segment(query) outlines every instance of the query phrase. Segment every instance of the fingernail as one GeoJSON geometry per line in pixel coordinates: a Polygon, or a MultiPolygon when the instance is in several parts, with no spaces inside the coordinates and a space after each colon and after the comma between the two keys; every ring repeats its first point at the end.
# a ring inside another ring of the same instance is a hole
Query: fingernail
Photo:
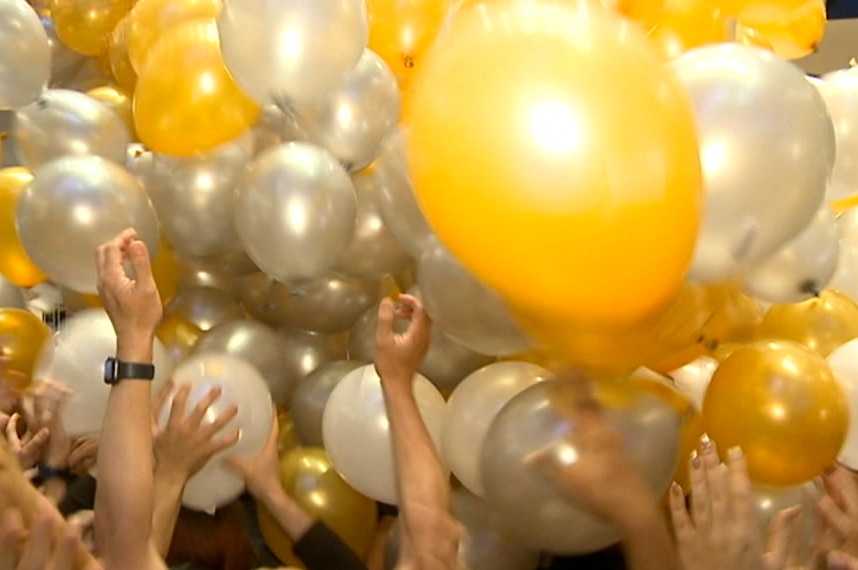
{"type": "Polygon", "coordinates": [[[683,491],[680,485],[675,481],[673,481],[671,485],[670,491],[671,493],[674,497],[678,498],[682,497],[683,493],[683,491]]]}
{"type": "Polygon", "coordinates": [[[696,455],[692,457],[691,462],[691,466],[693,469],[697,469],[701,468],[702,464],[701,459],[700,457],[696,455]]]}
{"type": "Polygon", "coordinates": [[[734,446],[728,450],[728,458],[732,461],[740,461],[743,457],[743,453],[740,447],[734,446]]]}

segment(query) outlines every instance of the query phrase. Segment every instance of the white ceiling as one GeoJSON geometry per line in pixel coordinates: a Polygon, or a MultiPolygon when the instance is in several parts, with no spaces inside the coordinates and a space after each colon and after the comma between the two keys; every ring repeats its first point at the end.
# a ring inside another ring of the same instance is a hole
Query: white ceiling
{"type": "Polygon", "coordinates": [[[820,75],[841,68],[848,67],[850,60],[854,57],[858,60],[858,19],[845,19],[841,20],[832,20],[827,23],[826,34],[817,52],[796,62],[800,66],[809,74],[820,75]]]}

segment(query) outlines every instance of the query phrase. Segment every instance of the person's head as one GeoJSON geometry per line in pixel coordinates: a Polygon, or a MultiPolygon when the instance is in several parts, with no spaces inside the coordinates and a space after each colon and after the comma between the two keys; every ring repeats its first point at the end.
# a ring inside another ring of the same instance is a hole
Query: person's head
{"type": "Polygon", "coordinates": [[[254,554],[243,506],[237,501],[219,509],[214,516],[184,508],[180,511],[167,559],[169,564],[193,563],[215,570],[245,570],[253,566],[254,554]]]}

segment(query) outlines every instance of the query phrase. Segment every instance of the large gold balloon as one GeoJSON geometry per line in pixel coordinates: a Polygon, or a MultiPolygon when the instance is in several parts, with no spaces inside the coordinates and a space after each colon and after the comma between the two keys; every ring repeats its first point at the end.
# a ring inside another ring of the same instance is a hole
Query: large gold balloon
{"type": "Polygon", "coordinates": [[[108,37],[122,18],[128,14],[133,4],[133,0],[51,0],[51,15],[57,35],[66,46],[79,53],[91,56],[96,56],[106,52],[108,48],[108,37]]]}
{"type": "Polygon", "coordinates": [[[128,43],[128,54],[134,69],[138,74],[143,72],[150,52],[164,33],[170,28],[193,19],[216,19],[220,11],[221,5],[220,0],[139,0],[130,13],[130,25],[128,43]]]}
{"type": "Polygon", "coordinates": [[[821,474],[834,463],[845,439],[849,418],[845,394],[823,358],[802,345],[787,341],[762,341],[739,348],[720,364],[709,385],[703,403],[704,423],[708,434],[723,453],[735,446],[741,447],[747,459],[750,477],[755,483],[776,486],[789,486],[804,483],[821,474]]]}
{"type": "Polygon", "coordinates": [[[164,239],[161,239],[159,243],[158,252],[152,263],[153,276],[162,301],[165,305],[175,297],[180,287],[181,275],[181,266],[172,249],[164,239]]]}
{"type": "MultiPolygon", "coordinates": [[[[323,522],[341,538],[361,558],[368,552],[375,534],[377,515],[376,503],[348,486],[333,467],[325,451],[320,448],[307,447],[292,450],[281,458],[280,466],[281,482],[286,493],[296,501],[307,513],[323,522]]],[[[303,568],[302,564],[292,555],[292,543],[267,510],[261,505],[258,511],[260,530],[266,543],[282,562],[303,568]]]]}
{"type": "Polygon", "coordinates": [[[0,378],[0,381],[6,380],[12,383],[11,387],[17,391],[23,391],[30,385],[34,365],[43,344],[49,340],[51,334],[50,330],[40,319],[30,312],[22,309],[10,308],[1,308],[0,313],[0,355],[8,359],[6,368],[15,374],[8,374],[6,378],[0,378]]]}
{"type": "Polygon", "coordinates": [[[415,189],[427,219],[450,250],[476,276],[524,312],[556,317],[559,321],[605,323],[615,327],[633,325],[651,317],[668,305],[681,286],[694,246],[700,214],[701,178],[697,140],[689,100],[676,79],[633,26],[585,4],[560,0],[543,0],[535,2],[474,2],[463,7],[429,51],[414,77],[414,90],[406,112],[407,152],[415,189]]]}
{"type": "Polygon", "coordinates": [[[842,293],[834,290],[825,290],[818,297],[797,303],[772,306],[764,317],[758,334],[760,339],[782,339],[801,343],[825,358],[837,348],[848,341],[858,337],[858,304],[842,293]]]}
{"type": "Polygon", "coordinates": [[[198,340],[203,335],[204,331],[182,317],[171,315],[167,315],[159,325],[156,331],[156,336],[164,345],[174,362],[178,363],[189,357],[193,348],[198,340]]]}
{"type": "Polygon", "coordinates": [[[21,167],[10,167],[0,171],[0,274],[17,286],[28,288],[44,282],[47,278],[28,256],[22,245],[16,226],[16,208],[20,192],[33,178],[32,174],[26,169],[21,167]]]}
{"type": "Polygon", "coordinates": [[[665,0],[662,13],[649,33],[650,39],[661,52],[669,58],[677,57],[687,50],[710,43],[717,43],[729,40],[728,27],[718,2],[714,0],[665,0]]]}
{"type": "Polygon", "coordinates": [[[133,116],[132,103],[132,95],[120,87],[107,85],[87,91],[87,95],[97,100],[115,112],[123,121],[126,125],[133,140],[136,140],[136,134],[133,116]]]}
{"type": "Polygon", "coordinates": [[[217,26],[213,20],[196,20],[169,29],[150,52],[145,69],[141,71],[135,91],[134,110],[136,128],[141,141],[153,151],[173,155],[187,155],[211,149],[235,138],[255,122],[260,112],[259,106],[239,89],[225,67],[220,50],[217,26]]]}
{"type": "Polygon", "coordinates": [[[824,0],[777,0],[773,2],[769,0],[746,0],[740,8],[737,16],[736,39],[739,43],[770,49],[784,59],[798,59],[814,52],[824,36],[826,21],[826,8],[824,0]]]}
{"type": "Polygon", "coordinates": [[[119,85],[129,90],[134,90],[137,80],[137,75],[131,63],[128,51],[128,40],[130,25],[130,13],[120,21],[109,36],[108,41],[108,59],[110,66],[111,74],[119,85]]]}

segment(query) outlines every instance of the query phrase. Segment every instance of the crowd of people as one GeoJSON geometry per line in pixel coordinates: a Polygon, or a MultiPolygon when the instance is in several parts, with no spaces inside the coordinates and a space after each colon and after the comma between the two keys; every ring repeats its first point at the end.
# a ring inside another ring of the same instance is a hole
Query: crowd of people
{"type": "MultiPolygon", "coordinates": [[[[44,378],[35,390],[20,397],[4,387],[0,401],[0,427],[5,435],[0,446],[0,570],[151,570],[189,561],[213,569],[248,569],[279,564],[266,550],[247,512],[262,503],[292,541],[294,555],[310,570],[381,569],[391,524],[383,524],[368,559],[360,559],[329,527],[307,514],[284,490],[280,483],[276,421],[262,451],[253,459],[231,459],[228,465],[245,479],[248,495],[212,516],[181,509],[184,484],[216,453],[236,443],[239,433],[225,429],[238,410],[229,408],[213,421],[203,421],[210,406],[221,396],[216,388],[196,406],[188,406],[189,388],[168,386],[153,399],[148,379],[125,378],[112,385],[100,435],[72,441],[64,431],[59,415],[69,390],[44,378]],[[172,402],[164,428],[153,426],[170,395],[172,402]]],[[[569,407],[576,409],[578,455],[559,454],[556,443],[531,455],[527,460],[564,499],[584,507],[612,524],[620,532],[623,564],[631,570],[765,570],[858,569],[858,476],[837,466],[818,482],[821,492],[813,513],[794,507],[778,513],[763,533],[754,510],[745,459],[740,448],[720,453],[706,437],[690,460],[691,486],[690,500],[678,484],[672,485],[667,503],[655,496],[627,456],[622,439],[606,421],[585,377],[567,374],[576,387],[569,407]],[[808,516],[822,520],[809,548],[801,548],[808,516]]],[[[386,298],[379,307],[375,365],[381,379],[393,444],[399,503],[399,546],[395,569],[434,570],[461,568],[457,553],[468,538],[450,511],[451,480],[423,422],[412,391],[412,380],[428,350],[432,323],[417,299],[404,294],[395,301],[386,298]],[[404,333],[393,332],[397,318],[411,322],[404,333]]],[[[97,250],[99,294],[117,333],[116,357],[120,362],[150,364],[162,306],[153,278],[147,248],[130,229],[97,250]],[[124,265],[131,264],[134,278],[127,276],[124,265]]],[[[608,559],[569,560],[564,567],[608,568],[608,559]]]]}

